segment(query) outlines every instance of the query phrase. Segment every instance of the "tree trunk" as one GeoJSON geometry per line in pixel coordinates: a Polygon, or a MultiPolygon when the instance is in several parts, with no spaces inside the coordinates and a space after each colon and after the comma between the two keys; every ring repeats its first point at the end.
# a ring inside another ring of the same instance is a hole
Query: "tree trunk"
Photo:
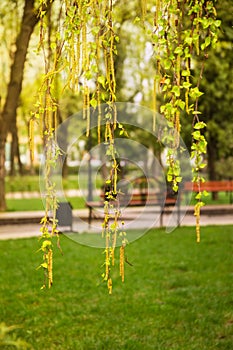
{"type": "Polygon", "coordinates": [[[21,175],[23,175],[23,168],[22,163],[20,157],[19,143],[18,136],[18,131],[16,125],[15,125],[11,132],[12,137],[11,146],[11,151],[10,158],[11,156],[10,163],[10,176],[15,176],[16,174],[16,166],[14,165],[18,164],[18,173],[21,175]]]}
{"type": "Polygon", "coordinates": [[[14,121],[14,117],[18,106],[18,102],[22,87],[23,75],[24,71],[24,67],[26,59],[27,51],[31,35],[37,22],[39,20],[34,11],[34,0],[25,0],[24,14],[23,15],[21,29],[16,41],[16,50],[12,66],[11,67],[10,81],[9,82],[6,100],[3,110],[3,116],[4,120],[7,124],[8,130],[9,131],[14,121]]]}
{"type": "Polygon", "coordinates": [[[23,163],[22,163],[20,155],[20,149],[19,144],[18,131],[16,127],[16,134],[15,132],[16,142],[16,157],[19,169],[18,170],[20,175],[23,175],[24,173],[23,163]]]}
{"type": "Polygon", "coordinates": [[[6,209],[5,190],[5,150],[6,138],[5,140],[3,129],[1,129],[0,134],[0,211],[5,211],[6,209]]]}
{"type": "MultiPolygon", "coordinates": [[[[35,26],[39,22],[39,17],[36,12],[34,6],[35,0],[25,0],[24,12],[21,24],[21,28],[18,36],[16,42],[16,50],[11,68],[10,80],[8,86],[6,98],[2,113],[0,115],[0,123],[1,127],[0,138],[0,202],[0,208],[4,211],[6,207],[5,200],[5,191],[4,180],[5,172],[4,168],[5,162],[5,150],[6,138],[7,134],[11,129],[14,122],[14,117],[16,113],[18,102],[22,87],[24,68],[30,38],[35,26]]],[[[45,10],[49,9],[47,7],[45,10]]]]}
{"type": "Polygon", "coordinates": [[[15,158],[15,147],[16,149],[15,140],[15,136],[14,132],[11,133],[11,137],[10,154],[10,169],[9,174],[10,176],[14,176],[16,175],[15,158]]]}

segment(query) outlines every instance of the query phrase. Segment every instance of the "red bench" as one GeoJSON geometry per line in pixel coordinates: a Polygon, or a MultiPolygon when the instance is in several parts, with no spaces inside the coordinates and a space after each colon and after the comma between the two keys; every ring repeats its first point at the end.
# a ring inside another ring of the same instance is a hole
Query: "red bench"
{"type": "MultiPolygon", "coordinates": [[[[233,180],[224,180],[222,181],[206,181],[200,184],[200,190],[202,191],[206,191],[212,193],[225,192],[229,193],[229,200],[231,205],[233,202],[233,195],[232,197],[233,191],[233,180]]],[[[199,188],[197,183],[187,182],[184,185],[184,191],[189,192],[187,191],[192,191],[197,193],[199,192],[199,188]]]]}
{"type": "MultiPolygon", "coordinates": [[[[139,177],[135,179],[130,183],[131,191],[127,191],[118,195],[120,200],[110,200],[113,207],[118,205],[119,202],[122,207],[135,207],[156,206],[160,207],[160,226],[163,226],[163,216],[166,211],[166,208],[175,206],[178,200],[176,195],[171,191],[167,192],[161,191],[161,185],[156,178],[139,177]],[[147,184],[150,183],[150,185],[147,184]]],[[[94,209],[97,208],[104,208],[104,201],[108,199],[106,199],[106,191],[101,193],[99,201],[87,201],[86,205],[89,210],[88,220],[90,226],[92,220],[95,216],[94,209]]],[[[180,217],[180,207],[178,202],[178,216],[177,220],[179,225],[180,217]]]]}

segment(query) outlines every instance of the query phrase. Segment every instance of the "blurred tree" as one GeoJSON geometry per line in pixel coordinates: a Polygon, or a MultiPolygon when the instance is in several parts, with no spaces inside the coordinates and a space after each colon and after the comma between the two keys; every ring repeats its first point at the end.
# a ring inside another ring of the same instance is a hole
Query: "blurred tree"
{"type": "MultiPolygon", "coordinates": [[[[6,97],[5,93],[9,74],[10,65],[12,65],[14,59],[15,51],[15,46],[17,34],[20,29],[20,23],[19,18],[22,17],[22,10],[23,10],[21,6],[22,2],[9,1],[8,4],[9,8],[6,12],[6,3],[3,1],[1,4],[2,7],[0,11],[1,13],[1,26],[2,32],[1,32],[2,66],[2,75],[4,78],[1,84],[1,91],[3,102],[6,97]]],[[[13,175],[15,174],[15,161],[17,161],[20,174],[22,171],[22,165],[19,154],[18,135],[16,124],[16,110],[13,118],[11,127],[9,128],[9,132],[11,136],[8,140],[11,144],[10,151],[10,174],[13,175]]]]}
{"type": "MultiPolygon", "coordinates": [[[[29,42],[34,29],[39,20],[38,12],[36,11],[35,0],[24,0],[24,9],[19,32],[15,44],[15,50],[10,71],[10,76],[5,99],[3,106],[0,112],[0,122],[1,126],[0,133],[0,211],[4,211],[6,209],[5,194],[5,149],[7,134],[12,130],[17,132],[16,123],[16,113],[19,102],[19,98],[22,88],[24,69],[27,53],[29,42]]],[[[45,5],[45,10],[48,8],[45,5]]]]}
{"type": "Polygon", "coordinates": [[[223,0],[216,3],[218,17],[222,22],[221,30],[218,43],[216,49],[210,51],[207,60],[205,64],[204,73],[201,83],[201,89],[204,93],[204,97],[200,99],[200,109],[202,112],[202,118],[207,124],[207,133],[206,133],[208,144],[207,148],[208,160],[208,176],[211,181],[220,178],[233,177],[232,167],[225,166],[225,171],[221,171],[221,164],[226,162],[230,164],[232,160],[233,152],[233,120],[232,116],[233,96],[233,20],[232,16],[233,12],[233,4],[232,0],[223,0]]]}

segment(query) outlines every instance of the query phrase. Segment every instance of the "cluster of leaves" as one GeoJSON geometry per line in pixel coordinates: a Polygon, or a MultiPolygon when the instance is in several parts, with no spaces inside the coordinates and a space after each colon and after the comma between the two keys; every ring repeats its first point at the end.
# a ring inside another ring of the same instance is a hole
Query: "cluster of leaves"
{"type": "MultiPolygon", "coordinates": [[[[49,288],[52,284],[52,248],[51,239],[57,232],[56,210],[58,205],[56,198],[54,185],[50,180],[53,165],[59,157],[59,151],[54,151],[51,141],[54,137],[58,113],[57,78],[62,71],[65,78],[63,90],[67,87],[83,95],[83,116],[87,123],[86,134],[88,138],[91,126],[91,107],[97,111],[98,125],[98,142],[103,136],[110,162],[109,177],[106,184],[109,188],[105,204],[105,216],[103,224],[103,233],[106,242],[105,257],[105,269],[104,279],[107,283],[109,292],[112,293],[112,282],[110,272],[110,261],[114,264],[114,254],[116,238],[121,231],[119,225],[120,211],[117,207],[112,217],[113,202],[117,203],[119,192],[117,188],[118,173],[117,152],[114,141],[116,130],[123,135],[124,130],[117,120],[117,113],[115,105],[116,97],[116,83],[114,59],[117,54],[117,45],[119,38],[114,31],[113,1],[69,0],[62,6],[57,7],[55,13],[45,11],[41,0],[40,20],[41,18],[40,47],[44,53],[45,67],[46,71],[38,99],[37,111],[32,118],[40,121],[45,142],[46,158],[45,174],[46,192],[46,213],[42,223],[42,236],[43,240],[41,248],[43,252],[44,259],[41,265],[45,270],[48,280],[49,288]],[[49,211],[53,212],[51,231],[47,218],[49,211]],[[51,27],[51,16],[56,17],[55,28],[51,27]],[[101,102],[105,102],[107,106],[102,114],[101,102]],[[105,125],[104,135],[101,135],[101,124],[105,125]]],[[[156,73],[154,83],[154,108],[156,108],[156,95],[162,92],[163,100],[160,110],[167,120],[166,144],[169,145],[167,161],[168,165],[168,180],[173,183],[173,188],[176,192],[182,179],[177,153],[179,146],[179,140],[182,124],[181,119],[185,114],[193,126],[193,143],[191,156],[194,162],[193,173],[193,181],[200,184],[203,179],[200,175],[200,171],[205,165],[202,161],[202,155],[206,153],[206,141],[202,131],[205,126],[199,119],[200,112],[198,106],[199,98],[203,93],[199,90],[204,64],[201,67],[199,79],[195,82],[191,74],[191,68],[194,63],[195,56],[202,56],[204,62],[207,57],[207,49],[216,44],[220,21],[216,19],[216,12],[212,1],[196,0],[189,1],[169,0],[156,0],[156,12],[153,17],[153,28],[151,38],[153,43],[156,62],[156,73]]],[[[197,196],[198,203],[195,208],[195,214],[197,218],[197,240],[200,241],[200,208],[203,204],[201,191],[197,196]]],[[[123,265],[126,240],[123,233],[120,268],[122,280],[124,280],[123,265]]],[[[142,22],[146,22],[147,14],[146,1],[141,1],[141,14],[142,22]]],[[[31,136],[31,144],[33,148],[33,141],[31,136]]]]}
{"type": "MultiPolygon", "coordinates": [[[[208,49],[215,46],[217,41],[218,33],[221,21],[216,18],[216,11],[212,1],[195,0],[187,2],[165,0],[161,2],[157,0],[157,5],[154,20],[154,29],[152,37],[156,59],[155,94],[159,91],[163,96],[163,102],[160,108],[160,112],[164,115],[168,122],[168,127],[166,137],[169,141],[169,147],[167,160],[168,168],[168,181],[172,182],[174,191],[178,191],[178,186],[182,179],[180,172],[180,167],[177,155],[177,150],[179,146],[179,137],[182,125],[181,117],[189,118],[193,128],[192,136],[193,140],[192,147],[191,159],[193,159],[193,181],[199,184],[205,179],[199,173],[206,165],[202,160],[203,156],[206,152],[207,143],[204,134],[201,132],[206,125],[200,122],[199,116],[201,113],[198,106],[199,97],[204,94],[199,90],[204,68],[204,63],[208,55],[208,49]],[[201,56],[202,63],[198,80],[194,80],[191,74],[191,67],[195,65],[195,57],[201,56]]],[[[200,207],[203,205],[201,190],[196,197],[198,201],[195,208],[197,235],[197,241],[200,241],[199,232],[200,207]]]]}
{"type": "Polygon", "coordinates": [[[121,214],[119,197],[121,192],[117,185],[119,169],[118,158],[118,153],[114,141],[114,136],[115,130],[119,131],[119,136],[127,136],[127,133],[122,124],[117,122],[116,124],[116,128],[114,128],[114,123],[111,123],[112,117],[108,107],[107,106],[108,113],[106,114],[107,118],[105,129],[106,156],[109,160],[110,166],[109,178],[105,182],[105,190],[104,213],[104,219],[102,225],[103,228],[102,233],[105,240],[105,271],[102,276],[103,280],[107,282],[108,290],[111,295],[112,289],[111,266],[115,266],[115,252],[117,240],[119,237],[121,241],[120,254],[120,274],[122,282],[124,281],[125,247],[127,243],[126,233],[123,228],[125,223],[120,221],[121,214]]]}
{"type": "Polygon", "coordinates": [[[200,85],[201,90],[204,92],[204,96],[200,100],[199,107],[202,113],[200,119],[206,122],[207,126],[207,131],[206,135],[208,143],[207,149],[208,159],[208,175],[210,180],[232,178],[232,163],[233,145],[231,136],[233,131],[232,118],[232,100],[233,78],[233,73],[232,64],[233,60],[232,51],[233,34],[232,19],[233,5],[232,1],[225,0],[216,2],[217,15],[221,21],[221,25],[219,33],[219,38],[216,47],[208,52],[208,59],[206,63],[203,78],[200,85]]]}
{"type": "MultiPolygon", "coordinates": [[[[40,22],[40,43],[39,48],[44,52],[45,72],[36,107],[36,111],[33,116],[33,121],[39,120],[42,128],[46,154],[45,158],[45,180],[46,206],[45,215],[41,222],[43,262],[40,266],[45,270],[45,275],[48,280],[48,286],[52,287],[52,237],[57,234],[56,210],[58,206],[55,184],[51,180],[54,165],[61,154],[58,149],[54,150],[53,140],[57,122],[58,108],[57,81],[61,71],[66,75],[65,82],[62,90],[68,88],[77,93],[81,93],[83,100],[83,117],[86,121],[86,136],[89,137],[91,125],[91,107],[98,112],[98,141],[101,142],[102,136],[107,145],[107,152],[110,157],[110,165],[111,193],[117,198],[117,161],[114,140],[115,129],[122,131],[122,126],[118,124],[115,104],[116,98],[116,86],[114,62],[114,57],[117,53],[116,46],[119,39],[113,28],[113,2],[105,0],[101,1],[68,1],[62,6],[55,7],[55,13],[43,11],[41,1],[40,22]],[[101,106],[103,102],[108,106],[102,114],[101,106]],[[55,19],[55,28],[52,27],[51,16],[55,19]],[[101,123],[105,125],[105,129],[102,135],[101,123]],[[47,218],[52,211],[52,219],[47,218]]],[[[115,241],[120,213],[117,209],[110,230],[109,225],[111,206],[109,199],[105,205],[104,233],[106,241],[106,254],[105,265],[109,266],[110,248],[112,255],[115,248],[115,241]]],[[[104,278],[107,282],[110,293],[112,284],[109,271],[104,278]]],[[[33,149],[33,132],[31,132],[31,146],[33,149]]],[[[125,246],[125,239],[122,244],[125,246]]]]}

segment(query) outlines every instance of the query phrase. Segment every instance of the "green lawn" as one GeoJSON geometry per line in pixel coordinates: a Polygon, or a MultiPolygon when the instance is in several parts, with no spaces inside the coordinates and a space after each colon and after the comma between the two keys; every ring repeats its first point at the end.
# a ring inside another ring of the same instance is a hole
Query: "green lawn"
{"type": "MultiPolygon", "coordinates": [[[[41,198],[24,198],[22,199],[7,199],[7,210],[10,211],[31,211],[42,210],[44,209],[43,204],[41,198]]],[[[214,201],[211,198],[211,196],[206,197],[205,201],[206,205],[223,204],[229,204],[229,194],[228,194],[221,192],[218,199],[214,201]]],[[[85,199],[80,197],[72,197],[67,199],[71,204],[74,210],[75,209],[81,209],[85,207],[85,199]]],[[[193,194],[193,197],[190,203],[190,205],[194,205],[195,203],[195,194],[193,194]]]]}
{"type": "Polygon", "coordinates": [[[7,206],[7,211],[31,211],[44,210],[44,208],[43,203],[41,198],[25,198],[21,199],[8,199],[6,200],[7,206]]]}
{"type": "MultiPolygon", "coordinates": [[[[7,199],[7,211],[31,211],[44,210],[43,202],[41,198],[30,198],[32,199],[26,198],[22,198],[24,199],[7,199]]],[[[75,209],[80,209],[85,208],[85,202],[84,198],[78,197],[73,197],[67,199],[71,204],[74,210],[75,209]]]]}
{"type": "MultiPolygon", "coordinates": [[[[40,192],[40,188],[39,175],[29,176],[31,175],[26,175],[22,176],[6,177],[6,192],[15,192],[36,191],[40,192]]],[[[69,177],[68,178],[63,180],[63,185],[64,189],[70,189],[77,188],[78,184],[77,175],[69,175],[69,177]]]]}
{"type": "MultiPolygon", "coordinates": [[[[39,179],[39,175],[29,176],[30,175],[26,175],[22,176],[6,177],[6,192],[25,192],[36,191],[40,192],[40,185],[43,185],[43,182],[40,183],[39,179]]],[[[68,177],[62,180],[62,185],[64,190],[81,188],[86,188],[83,186],[87,186],[87,175],[83,174],[79,177],[77,171],[77,175],[68,175],[68,177]]],[[[103,181],[100,176],[96,176],[96,185],[100,188],[103,183],[103,181]]],[[[60,183],[60,176],[58,179],[58,183],[60,183]]],[[[56,177],[53,179],[56,180],[56,177]]]]}
{"type": "Polygon", "coordinates": [[[40,262],[40,253],[35,253],[39,247],[38,239],[28,239],[0,241],[1,256],[0,269],[0,323],[4,322],[8,325],[17,324],[23,326],[14,333],[33,345],[32,349],[65,350],[110,350],[145,350],[149,349],[174,350],[201,350],[232,349],[233,339],[233,226],[202,227],[202,241],[199,245],[195,243],[195,229],[182,227],[171,234],[165,234],[162,229],[152,230],[146,235],[128,246],[127,251],[128,260],[132,263],[132,267],[126,264],[126,277],[124,285],[120,281],[117,270],[113,271],[114,278],[113,295],[108,295],[106,287],[101,281],[103,250],[79,245],[64,235],[61,240],[63,256],[55,248],[54,277],[54,287],[49,291],[41,291],[42,271],[36,269],[40,262]]]}

